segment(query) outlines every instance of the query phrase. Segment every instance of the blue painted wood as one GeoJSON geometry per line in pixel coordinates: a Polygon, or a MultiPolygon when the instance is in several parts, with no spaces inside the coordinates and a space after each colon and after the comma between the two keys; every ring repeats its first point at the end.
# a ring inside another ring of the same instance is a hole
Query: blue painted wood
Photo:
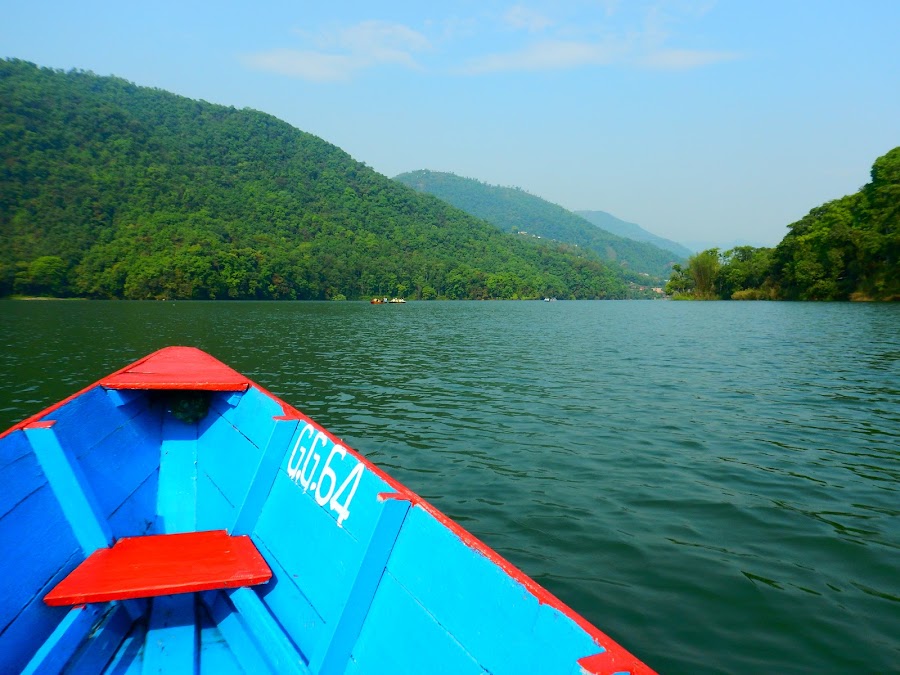
{"type": "Polygon", "coordinates": [[[221,395],[220,393],[222,404],[230,407],[234,407],[238,405],[243,395],[243,392],[223,392],[221,395]]]}
{"type": "Polygon", "coordinates": [[[16,462],[23,457],[31,453],[31,449],[24,434],[21,430],[17,430],[4,437],[0,442],[0,475],[6,470],[8,466],[16,462]]]}
{"type": "Polygon", "coordinates": [[[264,447],[269,437],[274,418],[283,415],[283,410],[278,403],[255,387],[251,387],[242,394],[237,405],[231,406],[227,404],[227,399],[221,395],[213,397],[211,405],[216,412],[244,435],[256,446],[260,448],[264,447]]]}
{"type": "Polygon", "coordinates": [[[333,622],[325,636],[326,646],[310,664],[311,670],[322,675],[338,675],[344,671],[353,646],[357,639],[383,574],[392,549],[410,506],[409,502],[395,499],[384,500],[380,517],[370,539],[339,619],[333,622]]]}
{"type": "Polygon", "coordinates": [[[599,651],[594,641],[569,618],[554,608],[544,605],[517,581],[490,560],[466,545],[451,531],[417,505],[410,512],[395,545],[388,567],[389,571],[414,598],[471,653],[479,655],[480,664],[492,673],[543,672],[569,672],[572,662],[599,651]],[[551,634],[537,634],[534,629],[536,625],[553,626],[551,634]],[[504,635],[503,641],[495,639],[498,634],[504,635]]]}
{"type": "Polygon", "coordinates": [[[197,530],[211,530],[228,529],[234,521],[236,511],[236,507],[232,504],[204,470],[198,459],[197,510],[197,530]]]}
{"type": "Polygon", "coordinates": [[[29,427],[24,430],[50,486],[70,525],[85,555],[89,555],[97,549],[109,546],[112,542],[112,535],[107,522],[103,517],[94,496],[87,486],[87,482],[79,466],[61,446],[52,427],[29,427]]]}
{"type": "MultiPolygon", "coordinates": [[[[262,452],[241,430],[235,428],[229,421],[212,411],[201,425],[197,446],[198,472],[207,475],[232,505],[236,507],[242,504],[262,452]]],[[[224,527],[230,528],[233,523],[233,514],[224,527]]],[[[268,420],[269,429],[273,423],[272,420],[268,420]]]]}
{"type": "Polygon", "coordinates": [[[283,629],[308,661],[317,646],[322,647],[321,637],[325,622],[321,616],[317,613],[310,600],[305,596],[297,585],[298,577],[283,568],[274,554],[266,548],[265,544],[254,535],[253,539],[258,549],[266,560],[273,574],[273,578],[266,585],[258,587],[257,592],[263,602],[273,615],[277,617],[283,629]]]}
{"type": "MultiPolygon", "coordinates": [[[[347,672],[368,675],[388,675],[396,673],[427,673],[431,675],[464,675],[487,672],[474,657],[410,594],[389,574],[385,574],[353,651],[347,672]]],[[[525,668],[518,673],[550,673],[539,669],[525,668]]],[[[478,614],[470,614],[470,621],[477,622],[478,614]]],[[[491,636],[496,640],[506,633],[495,633],[491,636]]]]}
{"type": "Polygon", "coordinates": [[[286,475],[279,473],[253,534],[284,568],[290,572],[291,577],[326,622],[336,620],[342,609],[357,569],[364,554],[364,547],[344,529],[337,527],[334,520],[315,500],[309,493],[304,494],[286,475]]]}
{"type": "MultiPolygon", "coordinates": [[[[379,516],[380,509],[371,507],[377,502],[377,495],[384,492],[394,492],[393,488],[372,471],[364,469],[356,493],[350,507],[351,516],[344,520],[341,527],[358,540],[367,540],[379,516]]],[[[291,468],[298,468],[290,463],[302,465],[301,458],[304,446],[309,451],[319,455],[319,467],[312,471],[313,461],[307,468],[317,482],[336,444],[329,438],[316,440],[319,429],[314,426],[301,422],[291,443],[290,451],[286,452],[281,465],[281,473],[288,476],[291,468]],[[300,446],[296,455],[293,451],[299,440],[300,446]]],[[[334,471],[339,487],[360,463],[348,450],[343,457],[336,453],[332,458],[330,468],[334,471]]],[[[319,507],[332,518],[336,520],[338,515],[327,506],[319,507]]],[[[303,492],[302,485],[299,481],[295,481],[298,491],[303,492]]],[[[311,492],[306,492],[307,496],[312,497],[311,492]]]]}
{"type": "Polygon", "coordinates": [[[224,637],[210,615],[205,603],[201,601],[197,603],[198,627],[199,631],[200,675],[221,675],[225,673],[242,673],[242,668],[224,637]]]}
{"type": "Polygon", "coordinates": [[[157,499],[157,513],[163,533],[176,533],[193,531],[196,527],[197,465],[197,429],[195,424],[188,424],[176,419],[170,414],[166,414],[163,421],[163,439],[161,445],[158,494],[157,499]]]}
{"type": "Polygon", "coordinates": [[[57,420],[56,428],[59,439],[72,457],[80,458],[102,440],[118,429],[146,411],[148,404],[146,397],[141,397],[132,404],[120,407],[116,407],[101,387],[96,386],[52,412],[51,418],[57,420]]]}
{"type": "Polygon", "coordinates": [[[308,675],[309,671],[301,655],[253,589],[246,587],[227,590],[230,600],[237,611],[241,621],[274,672],[298,675],[308,675]]]}
{"type": "MultiPolygon", "coordinates": [[[[84,558],[75,541],[70,539],[71,557],[53,574],[47,560],[31,559],[31,565],[17,570],[15,574],[0,574],[0,657],[0,673],[19,672],[66,615],[68,607],[48,607],[41,598],[58,583],[84,558]]],[[[25,551],[29,550],[31,543],[38,547],[42,544],[40,534],[47,534],[36,527],[37,533],[33,540],[20,540],[25,551]]],[[[25,559],[25,555],[18,557],[17,542],[4,551],[14,559],[25,559]]],[[[56,547],[60,542],[55,540],[49,548],[50,553],[61,553],[56,547]]],[[[0,530],[0,541],[15,541],[4,539],[0,530]]]]}
{"type": "Polygon", "coordinates": [[[88,636],[101,622],[112,609],[105,606],[89,606],[87,607],[70,609],[66,615],[32,658],[22,671],[22,675],[48,675],[61,672],[67,663],[88,636]]]}
{"type": "Polygon", "coordinates": [[[118,648],[132,622],[124,608],[108,605],[96,605],[71,609],[27,664],[20,669],[3,667],[4,660],[0,658],[0,672],[45,673],[59,673],[65,668],[70,672],[100,672],[118,648]]]}
{"type": "Polygon", "coordinates": [[[106,389],[105,392],[107,397],[114,406],[118,408],[129,405],[145,397],[144,391],[130,390],[106,389]]]}
{"type": "Polygon", "coordinates": [[[257,466],[245,498],[232,528],[232,534],[239,535],[251,533],[265,504],[277,475],[279,467],[297,427],[297,420],[277,420],[274,425],[262,455],[257,466]]]}
{"type": "MultiPolygon", "coordinates": [[[[126,501],[110,515],[108,521],[113,534],[116,539],[127,536],[141,536],[147,534],[163,534],[157,527],[156,508],[158,489],[158,470],[154,470],[132,493],[126,501]]],[[[154,454],[158,456],[158,449],[154,454]]]]}
{"type": "Polygon", "coordinates": [[[118,675],[139,675],[141,672],[143,648],[146,636],[146,629],[143,622],[138,622],[132,626],[131,630],[125,637],[118,649],[109,662],[103,672],[118,675]]]}
{"type": "Polygon", "coordinates": [[[198,667],[198,656],[196,648],[196,629],[195,594],[188,593],[179,595],[161,596],[152,599],[150,621],[144,643],[142,675],[172,674],[176,673],[189,674],[197,673],[198,667]]]}
{"type": "Polygon", "coordinates": [[[269,662],[265,660],[256,642],[248,632],[246,625],[240,618],[234,607],[225,594],[220,591],[211,591],[200,594],[202,602],[226,643],[235,659],[245,673],[259,674],[274,673],[271,669],[269,662]]]}
{"type": "Polygon", "coordinates": [[[135,493],[150,480],[155,491],[160,460],[159,437],[149,437],[140,431],[146,426],[140,419],[147,416],[159,417],[156,411],[146,411],[131,419],[96,443],[80,457],[80,466],[104,517],[108,519],[125,506],[133,511],[134,520],[130,527],[124,530],[112,530],[117,537],[134,535],[147,528],[140,520],[154,520],[156,497],[148,503],[143,499],[134,499],[135,493]],[[143,516],[136,511],[143,511],[143,516]]]}
{"type": "Polygon", "coordinates": [[[0,470],[0,483],[4,487],[0,491],[0,520],[31,494],[46,484],[46,478],[23,432],[17,432],[12,435],[12,439],[21,439],[21,445],[25,447],[27,454],[23,453],[0,470]]]}
{"type": "Polygon", "coordinates": [[[101,626],[88,637],[83,647],[70,661],[67,672],[76,673],[98,673],[103,672],[107,665],[120,648],[134,624],[134,620],[129,614],[123,603],[114,603],[113,610],[108,615],[101,626]]]}

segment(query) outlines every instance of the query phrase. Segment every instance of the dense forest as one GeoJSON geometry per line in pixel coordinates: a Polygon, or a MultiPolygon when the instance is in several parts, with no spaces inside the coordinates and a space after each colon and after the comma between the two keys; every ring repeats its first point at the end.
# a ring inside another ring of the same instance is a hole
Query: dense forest
{"type": "Polygon", "coordinates": [[[382,176],[328,143],[265,114],[215,105],[85,72],[51,70],[18,60],[0,60],[0,295],[12,294],[144,299],[188,298],[333,299],[393,295],[421,298],[625,298],[629,292],[620,272],[586,248],[514,236],[445,203],[382,176]]]}
{"type": "Polygon", "coordinates": [[[871,171],[871,180],[857,192],[815,208],[799,221],[790,225],[788,235],[774,248],[738,247],[722,253],[715,248],[693,255],[684,267],[676,265],[666,291],[678,298],[707,299],[867,300],[900,300],[900,146],[875,161],[871,171]]]}
{"type": "Polygon", "coordinates": [[[621,269],[628,279],[639,282],[641,273],[657,279],[667,279],[673,263],[683,261],[682,257],[653,245],[611,234],[560,206],[546,201],[521,189],[489,185],[474,179],[460,177],[450,173],[421,170],[398,175],[394,179],[422,192],[431,194],[495,225],[503,231],[524,233],[576,245],[593,251],[621,269]]]}

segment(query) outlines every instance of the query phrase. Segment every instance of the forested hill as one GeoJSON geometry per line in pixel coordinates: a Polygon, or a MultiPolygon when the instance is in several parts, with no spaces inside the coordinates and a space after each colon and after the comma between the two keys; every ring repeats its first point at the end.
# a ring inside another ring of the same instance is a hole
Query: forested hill
{"type": "Polygon", "coordinates": [[[518,232],[577,245],[594,251],[619,267],[632,279],[642,272],[657,278],[666,278],[673,263],[681,261],[682,257],[647,243],[642,243],[606,232],[564,208],[516,188],[492,186],[473,179],[465,178],[449,173],[420,170],[395,176],[396,180],[417,190],[434,195],[474,215],[487,220],[505,232],[518,232]]]}
{"type": "Polygon", "coordinates": [[[685,246],[676,242],[658,236],[646,230],[634,223],[624,221],[604,211],[575,211],[574,213],[604,230],[613,234],[633,240],[652,244],[657,247],[675,254],[680,259],[686,259],[694,253],[685,246]]]}
{"type": "Polygon", "coordinates": [[[900,301],[900,146],[875,160],[871,170],[871,180],[857,192],[814,208],[802,219],[788,226],[790,231],[775,248],[757,248],[742,246],[723,252],[713,248],[692,256],[684,269],[677,265],[666,288],[677,298],[718,299],[858,300],[900,301]]]}
{"type": "Polygon", "coordinates": [[[418,193],[367,168],[336,147],[265,114],[210,104],[86,72],[43,69],[19,60],[0,60],[0,296],[12,293],[137,298],[277,298],[319,299],[398,295],[423,298],[623,297],[627,289],[620,275],[584,249],[544,243],[510,235],[431,196],[418,193]]]}

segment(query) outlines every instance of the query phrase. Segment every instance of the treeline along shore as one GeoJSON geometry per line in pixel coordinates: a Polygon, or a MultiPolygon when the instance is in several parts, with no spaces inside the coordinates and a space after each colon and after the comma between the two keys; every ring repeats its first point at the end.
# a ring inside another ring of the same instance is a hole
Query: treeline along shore
{"type": "MultiPolygon", "coordinates": [[[[83,71],[59,71],[12,59],[0,61],[0,295],[145,299],[353,299],[388,296],[430,299],[635,298],[634,270],[601,255],[606,245],[514,235],[469,212],[377,173],[333,145],[262,112],[215,105],[83,71]]],[[[900,196],[900,151],[899,147],[874,162],[871,181],[857,193],[814,209],[773,249],[738,248],[728,252],[708,251],[674,266],[667,289],[676,297],[745,297],[803,299],[898,299],[898,224],[900,196]]]]}

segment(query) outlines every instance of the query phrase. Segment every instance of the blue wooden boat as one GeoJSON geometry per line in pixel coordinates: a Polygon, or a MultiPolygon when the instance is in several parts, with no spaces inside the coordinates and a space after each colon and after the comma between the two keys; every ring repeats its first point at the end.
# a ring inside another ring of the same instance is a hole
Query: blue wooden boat
{"type": "Polygon", "coordinates": [[[468,532],[295,409],[203,351],[172,346],[149,355],[8,430],[0,438],[0,672],[217,673],[651,673],[644,664],[468,532]]]}

